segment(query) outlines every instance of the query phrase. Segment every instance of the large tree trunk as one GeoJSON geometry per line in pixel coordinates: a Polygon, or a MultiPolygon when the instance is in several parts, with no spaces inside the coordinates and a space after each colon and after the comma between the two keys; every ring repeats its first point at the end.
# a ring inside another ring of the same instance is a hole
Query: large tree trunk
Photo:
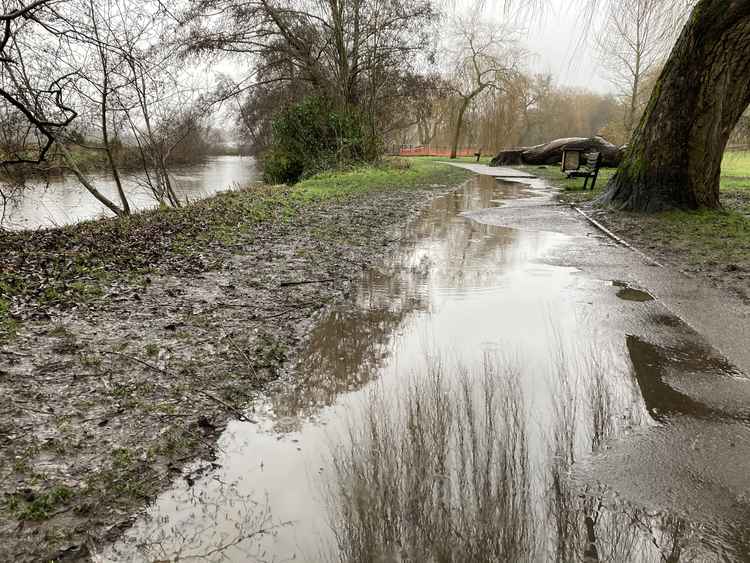
{"type": "Polygon", "coordinates": [[[600,202],[628,210],[652,212],[677,208],[690,209],[719,207],[719,185],[722,156],[731,133],[750,101],[750,0],[700,0],[695,7],[673,50],[658,81],[643,117],[635,132],[619,170],[610,182],[600,202]]]}

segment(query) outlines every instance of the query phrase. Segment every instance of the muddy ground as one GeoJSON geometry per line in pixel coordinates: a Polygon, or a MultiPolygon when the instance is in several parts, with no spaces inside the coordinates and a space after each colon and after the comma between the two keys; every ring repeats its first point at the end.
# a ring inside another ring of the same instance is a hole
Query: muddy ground
{"type": "Polygon", "coordinates": [[[107,283],[101,295],[20,323],[15,336],[0,347],[0,561],[86,560],[97,544],[112,540],[131,524],[134,515],[176,478],[192,479],[211,466],[217,437],[229,419],[249,417],[241,409],[258,390],[278,375],[326,306],[347,294],[351,283],[363,269],[381,258],[398,239],[402,228],[435,196],[455,186],[434,183],[431,187],[366,194],[307,206],[301,214],[260,223],[229,244],[214,243],[194,271],[180,274],[159,274],[107,283]],[[204,460],[188,475],[182,469],[195,459],[204,460]]]}

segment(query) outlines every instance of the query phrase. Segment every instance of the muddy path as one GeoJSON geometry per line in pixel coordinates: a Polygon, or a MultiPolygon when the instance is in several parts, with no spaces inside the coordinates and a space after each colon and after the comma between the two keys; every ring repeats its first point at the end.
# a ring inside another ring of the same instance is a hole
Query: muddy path
{"type": "Polygon", "coordinates": [[[456,187],[437,184],[425,188],[360,195],[305,208],[304,215],[262,223],[234,246],[212,245],[215,255],[201,257],[206,264],[221,263],[221,267],[196,274],[151,277],[136,286],[126,280],[109,286],[104,296],[46,320],[24,322],[17,338],[0,347],[0,561],[89,560],[92,547],[115,539],[132,524],[134,514],[177,478],[189,483],[216,467],[216,441],[229,419],[255,423],[255,416],[244,409],[269,382],[277,379],[322,312],[349,294],[352,280],[394,248],[404,226],[437,195],[456,187]]]}
{"type": "Polygon", "coordinates": [[[746,524],[750,511],[750,389],[747,346],[748,309],[738,300],[652,262],[613,241],[568,207],[556,203],[554,191],[542,181],[495,169],[492,173],[512,180],[479,175],[458,191],[441,195],[403,232],[396,250],[354,279],[346,299],[320,315],[279,379],[249,401],[242,420],[234,420],[220,437],[217,457],[182,474],[120,540],[97,551],[95,561],[134,561],[196,558],[209,561],[511,560],[516,561],[745,561],[750,555],[746,524]]]}

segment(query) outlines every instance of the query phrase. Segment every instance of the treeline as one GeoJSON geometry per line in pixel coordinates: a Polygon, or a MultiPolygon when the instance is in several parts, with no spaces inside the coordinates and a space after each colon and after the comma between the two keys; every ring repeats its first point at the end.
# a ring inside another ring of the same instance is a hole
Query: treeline
{"type": "MultiPolygon", "coordinates": [[[[506,148],[540,144],[557,138],[600,135],[617,144],[625,144],[628,138],[625,126],[627,105],[615,95],[603,95],[579,89],[556,86],[549,75],[520,75],[500,90],[489,91],[475,102],[465,116],[458,143],[463,148],[480,149],[487,154],[506,148]]],[[[445,89],[435,88],[422,106],[407,121],[410,125],[397,132],[391,140],[392,146],[411,145],[450,147],[454,140],[457,124],[458,107],[462,101],[445,93],[445,89]]]]}
{"type": "Polygon", "coordinates": [[[168,167],[217,151],[209,125],[214,114],[230,112],[236,121],[242,150],[260,156],[268,181],[292,183],[321,170],[376,160],[390,148],[402,144],[442,145],[455,154],[460,146],[492,151],[516,145],[533,145],[559,137],[600,134],[615,143],[626,143],[646,104],[678,20],[653,0],[629,0],[614,4],[649,8],[613,11],[614,22],[632,22],[618,27],[617,56],[609,54],[607,60],[623,62],[616,67],[636,70],[623,78],[618,93],[609,96],[560,87],[548,76],[530,75],[517,30],[490,19],[479,10],[463,9],[469,16],[442,14],[431,0],[324,0],[320,2],[293,2],[289,0],[179,0],[168,5],[158,0],[41,0],[28,4],[12,0],[2,15],[6,25],[0,32],[0,155],[5,168],[62,165],[73,173],[82,185],[114,213],[129,214],[128,194],[119,179],[119,169],[138,165],[156,200],[165,205],[179,205],[168,167]],[[119,195],[112,201],[99,192],[87,169],[87,163],[105,164],[115,178],[119,195]],[[657,47],[631,40],[630,33],[648,27],[659,29],[657,47]],[[213,73],[216,68],[231,68],[230,76],[213,73]]]}

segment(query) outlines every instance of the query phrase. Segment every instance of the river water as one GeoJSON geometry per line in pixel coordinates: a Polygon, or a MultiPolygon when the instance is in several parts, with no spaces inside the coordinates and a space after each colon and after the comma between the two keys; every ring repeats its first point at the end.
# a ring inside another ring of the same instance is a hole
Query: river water
{"type": "MultiPolygon", "coordinates": [[[[2,226],[9,229],[33,229],[65,225],[112,214],[83,188],[73,175],[52,176],[47,183],[29,183],[24,190],[22,197],[7,204],[2,226]]],[[[256,166],[255,159],[251,157],[217,156],[195,165],[175,167],[171,173],[177,195],[182,201],[202,199],[217,192],[233,189],[261,179],[261,175],[256,166]]],[[[141,210],[155,207],[154,199],[142,182],[139,173],[125,172],[122,176],[123,184],[133,210],[141,210]]],[[[115,183],[111,175],[104,173],[90,174],[93,184],[105,195],[114,201],[118,201],[115,183]]],[[[0,218],[3,210],[0,206],[0,218]]]]}
{"type": "Polygon", "coordinates": [[[744,561],[750,551],[746,522],[750,512],[750,430],[750,384],[745,376],[636,280],[649,268],[636,255],[601,236],[566,207],[554,204],[552,191],[541,180],[506,180],[478,175],[457,192],[439,198],[407,231],[399,249],[380,268],[365,273],[348,301],[331,311],[314,330],[287,377],[247,409],[252,422],[232,422],[220,440],[218,459],[196,464],[153,504],[118,543],[97,556],[99,561],[205,560],[210,561],[744,561]]]}

